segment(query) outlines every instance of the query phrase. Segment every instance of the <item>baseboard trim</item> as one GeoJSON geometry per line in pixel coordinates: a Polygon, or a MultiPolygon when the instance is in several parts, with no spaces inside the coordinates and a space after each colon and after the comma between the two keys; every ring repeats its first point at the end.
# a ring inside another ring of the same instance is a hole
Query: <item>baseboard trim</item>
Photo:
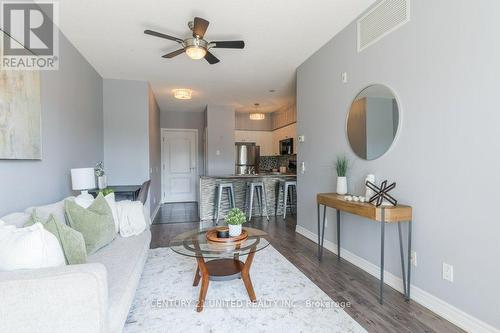
{"type": "Polygon", "coordinates": [[[161,203],[159,203],[156,207],[151,216],[151,224],[154,221],[158,213],[161,206],[161,203]]]}
{"type": "MultiPolygon", "coordinates": [[[[468,332],[481,333],[500,333],[500,330],[492,326],[444,301],[439,298],[412,284],[411,287],[411,299],[439,315],[454,324],[468,332]]],[[[379,279],[380,267],[366,260],[341,247],[341,257],[375,277],[379,279]]],[[[387,271],[384,271],[384,283],[400,292],[403,292],[403,283],[401,278],[387,271]]],[[[317,244],[318,235],[297,224],[296,232],[317,244]]],[[[325,239],[324,242],[324,247],[337,255],[337,245],[334,243],[325,239]]]]}

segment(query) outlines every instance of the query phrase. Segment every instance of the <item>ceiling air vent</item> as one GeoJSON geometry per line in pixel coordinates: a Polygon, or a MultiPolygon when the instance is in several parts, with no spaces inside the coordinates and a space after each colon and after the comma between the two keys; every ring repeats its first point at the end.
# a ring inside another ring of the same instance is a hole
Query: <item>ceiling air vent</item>
{"type": "Polygon", "coordinates": [[[397,29],[406,23],[410,20],[410,0],[383,0],[363,16],[357,21],[358,43],[358,53],[397,29]]]}

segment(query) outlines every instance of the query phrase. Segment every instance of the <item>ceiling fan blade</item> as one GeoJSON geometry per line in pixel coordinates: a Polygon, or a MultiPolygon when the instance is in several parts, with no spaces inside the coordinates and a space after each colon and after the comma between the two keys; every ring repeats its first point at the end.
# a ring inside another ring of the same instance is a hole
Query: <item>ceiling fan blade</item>
{"type": "Polygon", "coordinates": [[[214,44],[213,48],[228,48],[239,49],[243,49],[245,45],[244,41],[238,40],[240,41],[213,41],[209,44],[214,44]]]}
{"type": "Polygon", "coordinates": [[[211,53],[208,50],[204,58],[209,62],[207,63],[213,64],[215,64],[221,61],[211,53]]]}
{"type": "Polygon", "coordinates": [[[193,27],[193,37],[199,36],[198,37],[202,39],[208,27],[209,23],[210,22],[200,17],[196,17],[194,18],[193,27]]]}
{"type": "Polygon", "coordinates": [[[177,50],[169,53],[162,56],[164,58],[172,58],[183,53],[184,53],[185,49],[183,48],[178,50],[177,50]]]}
{"type": "Polygon", "coordinates": [[[183,40],[179,38],[168,35],[154,31],[150,30],[145,30],[144,33],[150,35],[158,37],[163,38],[170,40],[175,41],[179,43],[183,43],[183,40]]]}

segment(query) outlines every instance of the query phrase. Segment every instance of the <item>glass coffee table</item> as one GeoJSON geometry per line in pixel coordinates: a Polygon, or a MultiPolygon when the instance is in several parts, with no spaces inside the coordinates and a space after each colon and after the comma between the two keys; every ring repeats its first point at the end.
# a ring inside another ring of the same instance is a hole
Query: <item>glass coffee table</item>
{"type": "Polygon", "coordinates": [[[215,281],[222,281],[242,278],[250,299],[253,302],[257,301],[249,273],[255,253],[267,247],[269,243],[264,237],[268,235],[261,230],[252,228],[243,228],[248,234],[248,238],[238,243],[215,243],[207,240],[206,233],[214,227],[203,229],[198,229],[186,232],[178,235],[170,242],[170,246],[173,251],[182,255],[196,258],[197,262],[197,269],[194,278],[193,286],[198,286],[201,279],[201,285],[198,304],[196,311],[202,312],[210,280],[215,281]],[[245,262],[240,261],[240,256],[247,256],[245,262]]]}

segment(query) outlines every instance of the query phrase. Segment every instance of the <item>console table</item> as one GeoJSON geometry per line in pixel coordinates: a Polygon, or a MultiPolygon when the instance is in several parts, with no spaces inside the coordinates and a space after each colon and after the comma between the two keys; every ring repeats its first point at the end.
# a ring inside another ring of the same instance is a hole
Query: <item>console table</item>
{"type": "Polygon", "coordinates": [[[341,211],[360,216],[380,223],[381,227],[380,258],[380,279],[379,302],[383,305],[384,264],[385,223],[397,223],[398,227],[399,240],[404,294],[405,299],[409,302],[410,296],[411,258],[411,241],[412,219],[412,207],[407,205],[387,206],[383,206],[377,207],[369,203],[364,203],[345,200],[343,195],[339,195],[335,193],[321,193],[317,195],[318,233],[318,259],[322,260],[326,214],[326,206],[336,210],[337,224],[337,253],[339,261],[341,257],[340,248],[341,211]],[[405,271],[405,265],[401,222],[408,222],[407,268],[405,271]],[[323,209],[322,226],[320,214],[322,204],[323,209]]]}

